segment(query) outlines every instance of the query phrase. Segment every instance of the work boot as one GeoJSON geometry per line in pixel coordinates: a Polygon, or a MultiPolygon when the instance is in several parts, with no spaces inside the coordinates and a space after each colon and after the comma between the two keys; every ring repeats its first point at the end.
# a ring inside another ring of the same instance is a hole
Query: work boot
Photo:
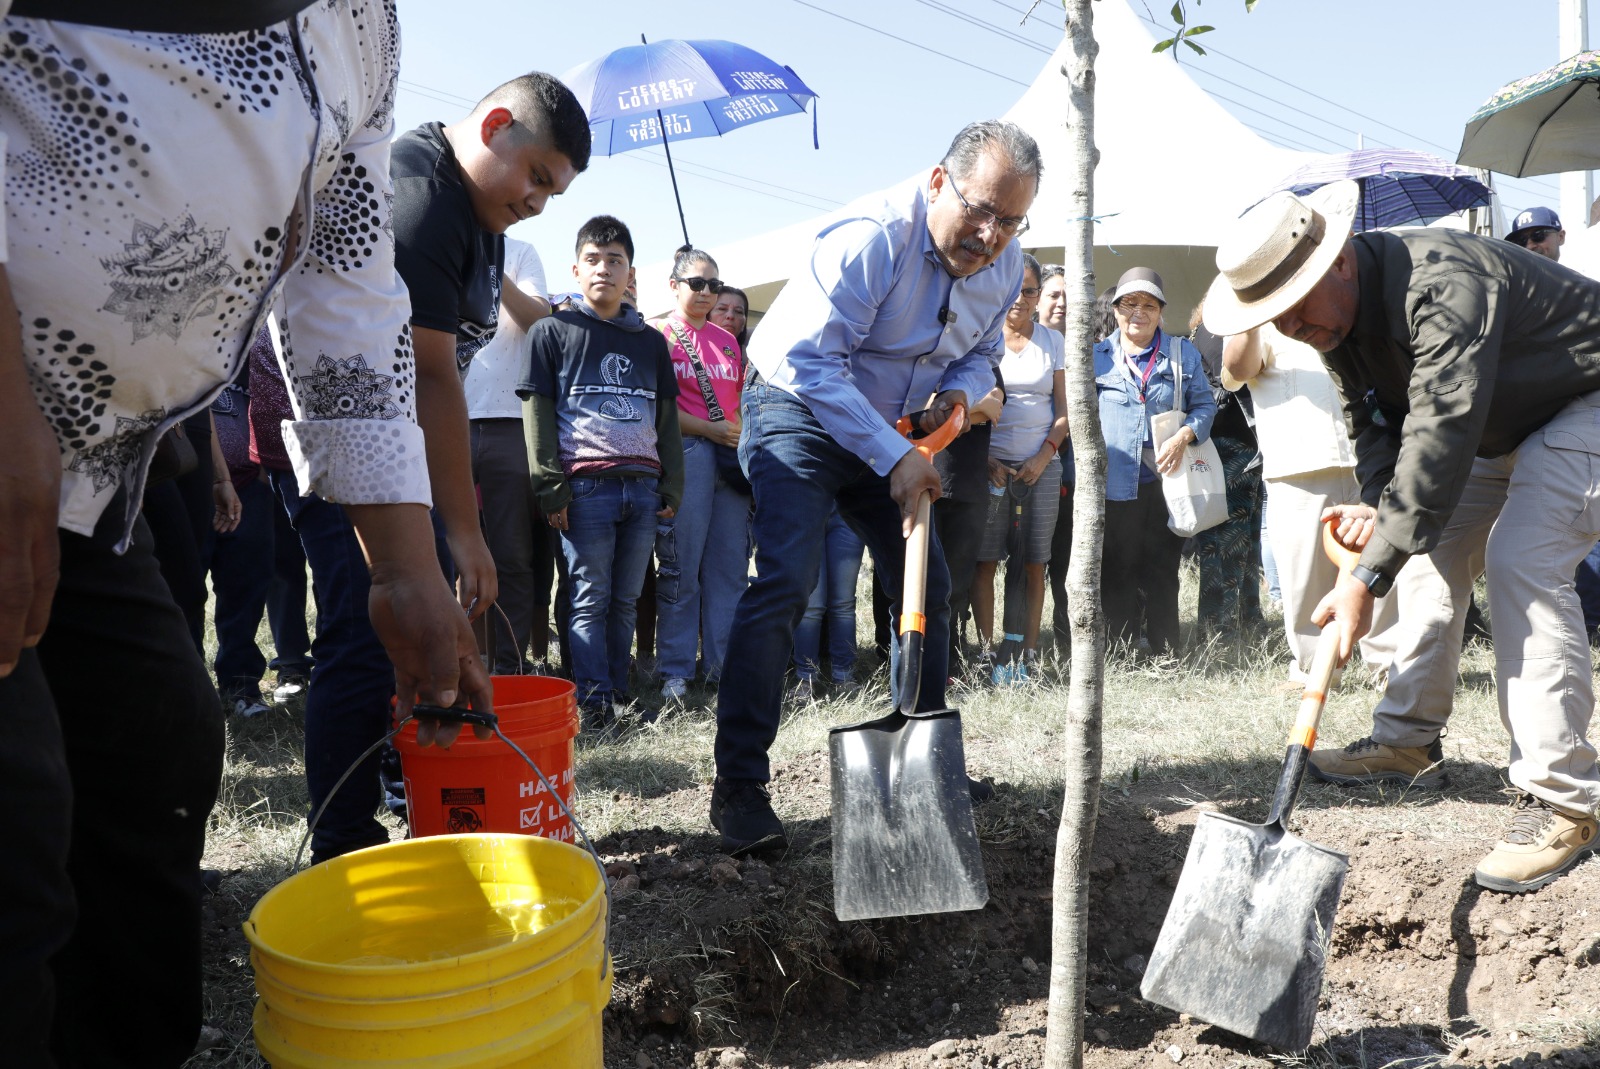
{"type": "Polygon", "coordinates": [[[1388,783],[1425,788],[1443,787],[1448,781],[1441,767],[1442,748],[1437,738],[1427,746],[1401,747],[1378,743],[1368,735],[1340,749],[1318,748],[1310,755],[1308,770],[1316,780],[1347,786],[1388,783]]]}
{"type": "Polygon", "coordinates": [[[1479,886],[1504,893],[1523,893],[1535,890],[1556,879],[1597,848],[1597,821],[1595,817],[1573,817],[1554,809],[1541,799],[1524,793],[1519,800],[1509,828],[1502,840],[1478,866],[1473,878],[1479,886]]]}
{"type": "Polygon", "coordinates": [[[721,834],[722,849],[731,856],[739,856],[754,851],[780,851],[788,846],[783,826],[773,810],[766,785],[757,780],[719,779],[715,781],[710,809],[710,822],[721,834]]]}

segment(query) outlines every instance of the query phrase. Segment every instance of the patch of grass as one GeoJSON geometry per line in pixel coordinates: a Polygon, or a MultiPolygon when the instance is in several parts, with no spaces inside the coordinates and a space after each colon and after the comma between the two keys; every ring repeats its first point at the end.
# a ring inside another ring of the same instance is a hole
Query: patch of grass
{"type": "MultiPolygon", "coordinates": [[[[1103,729],[1104,798],[1116,800],[1138,785],[1143,797],[1163,796],[1174,811],[1204,800],[1263,820],[1300,695],[1280,692],[1288,663],[1278,618],[1246,642],[1202,642],[1176,662],[1159,667],[1114,651],[1106,668],[1103,729]]],[[[829,970],[820,953],[833,901],[825,837],[829,814],[827,734],[831,727],[873,719],[890,710],[887,670],[871,669],[870,586],[862,582],[857,688],[808,703],[787,702],[771,757],[782,774],[773,787],[774,807],[790,826],[811,829],[812,845],[782,861],[781,894],[773,908],[717,926],[701,916],[707,893],[686,882],[657,881],[648,892],[668,922],[612,948],[619,971],[688,963],[696,976],[687,1024],[701,1043],[738,1036],[737,991],[727,958],[733,937],[754,936],[772,952],[783,985],[829,970]]],[[[656,827],[674,842],[712,837],[707,817],[715,725],[715,694],[694,686],[687,706],[670,710],[653,724],[638,723],[638,713],[662,705],[653,686],[641,685],[630,730],[616,743],[579,746],[576,811],[592,838],[619,841],[656,827]]],[[[1000,690],[965,679],[950,688],[949,703],[961,710],[969,770],[1005,785],[993,802],[977,811],[979,833],[987,845],[1049,850],[1061,802],[1060,756],[1068,742],[1066,665],[1047,652],[1040,678],[1000,690]]],[[[222,795],[212,817],[206,864],[230,873],[214,905],[221,931],[234,930],[258,897],[286,874],[303,833],[307,805],[299,708],[291,704],[250,722],[230,719],[222,795]]],[[[1492,653],[1475,645],[1468,649],[1445,748],[1453,783],[1444,794],[1480,802],[1493,797],[1509,746],[1495,706],[1492,653]]],[[[1307,782],[1301,809],[1317,808],[1321,820],[1358,822],[1374,835],[1414,833],[1424,837],[1491,836],[1502,818],[1494,806],[1439,806],[1421,792],[1345,792],[1307,782]]],[[[190,1064],[255,1069],[264,1065],[249,1038],[254,992],[241,938],[207,951],[206,1016],[228,1040],[190,1064]]],[[[1380,696],[1353,673],[1328,702],[1320,737],[1341,745],[1370,732],[1371,709],[1380,696]]],[[[1378,1068],[1362,1049],[1323,1044],[1293,1066],[1378,1068]]],[[[1600,1043],[1600,1020],[1548,1023],[1552,1043],[1600,1043]]],[[[1193,616],[1194,572],[1185,567],[1186,614],[1193,616]]],[[[871,925],[851,937],[877,938],[871,925]]]]}

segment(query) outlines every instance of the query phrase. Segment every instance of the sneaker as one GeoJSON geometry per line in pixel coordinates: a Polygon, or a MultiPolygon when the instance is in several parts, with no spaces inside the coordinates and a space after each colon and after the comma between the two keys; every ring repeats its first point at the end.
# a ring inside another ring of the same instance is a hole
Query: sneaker
{"type": "Polygon", "coordinates": [[[818,687],[815,679],[811,677],[801,677],[791,688],[788,696],[791,701],[798,704],[808,704],[817,700],[818,694],[818,687]]]}
{"type": "Polygon", "coordinates": [[[1446,786],[1447,776],[1440,767],[1443,759],[1442,748],[1437,738],[1427,746],[1399,747],[1378,743],[1368,736],[1351,743],[1342,749],[1317,749],[1310,755],[1308,770],[1316,780],[1348,786],[1382,783],[1393,783],[1421,788],[1436,788],[1446,786]]]}
{"type": "Polygon", "coordinates": [[[307,687],[307,680],[302,677],[291,677],[280,677],[277,685],[273,691],[273,699],[275,703],[281,704],[292,699],[303,695],[307,687]]]}
{"type": "Polygon", "coordinates": [[[714,785],[710,809],[710,822],[721,834],[721,848],[732,857],[758,850],[773,851],[786,849],[788,844],[782,823],[773,811],[768,790],[765,784],[754,780],[727,780],[718,778],[714,785]]]}
{"type": "Polygon", "coordinates": [[[241,718],[250,719],[269,712],[269,707],[258,697],[239,697],[232,700],[229,707],[232,713],[241,718]]]}
{"type": "Polygon", "coordinates": [[[595,741],[608,741],[616,737],[618,723],[615,711],[609,700],[580,705],[580,716],[581,734],[595,741]]]}
{"type": "Polygon", "coordinates": [[[1597,821],[1595,817],[1573,817],[1554,809],[1541,799],[1522,793],[1508,830],[1501,841],[1479,864],[1474,874],[1475,883],[1486,889],[1515,894],[1533,891],[1558,878],[1595,850],[1597,843],[1597,821]]]}
{"type": "Polygon", "coordinates": [[[688,689],[688,681],[680,677],[669,677],[664,682],[660,692],[663,699],[670,703],[682,703],[686,700],[688,689]]]}

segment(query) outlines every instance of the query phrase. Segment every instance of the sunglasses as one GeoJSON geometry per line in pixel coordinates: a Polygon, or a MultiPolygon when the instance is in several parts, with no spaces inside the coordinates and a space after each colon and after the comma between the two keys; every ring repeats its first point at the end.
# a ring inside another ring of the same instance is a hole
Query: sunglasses
{"type": "Polygon", "coordinates": [[[1541,243],[1547,239],[1556,232],[1555,228],[1541,228],[1532,229],[1526,232],[1520,243],[1524,245],[1541,243]]]}
{"type": "Polygon", "coordinates": [[[723,287],[722,281],[716,278],[688,277],[673,277],[672,281],[688,285],[692,292],[699,293],[709,288],[713,294],[720,293],[723,287]]]}

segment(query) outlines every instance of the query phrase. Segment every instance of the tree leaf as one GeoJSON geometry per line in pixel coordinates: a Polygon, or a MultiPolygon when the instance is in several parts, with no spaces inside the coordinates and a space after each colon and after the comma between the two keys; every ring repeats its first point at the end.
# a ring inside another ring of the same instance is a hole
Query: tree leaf
{"type": "Polygon", "coordinates": [[[1152,53],[1161,53],[1172,47],[1176,42],[1177,38],[1170,38],[1158,42],[1152,49],[1152,53]]]}
{"type": "Polygon", "coordinates": [[[1171,10],[1170,16],[1173,21],[1182,25],[1185,21],[1182,9],[1182,0],[1175,0],[1171,10]]]}
{"type": "Polygon", "coordinates": [[[1200,46],[1189,40],[1184,39],[1183,43],[1186,45],[1199,55],[1206,55],[1206,51],[1200,46]]]}
{"type": "Polygon", "coordinates": [[[1187,28],[1184,32],[1183,36],[1187,38],[1199,34],[1213,31],[1215,27],[1208,25],[1187,28]]]}
{"type": "Polygon", "coordinates": [[[1245,5],[1247,13],[1252,12],[1258,0],[1245,0],[1245,5]]]}

